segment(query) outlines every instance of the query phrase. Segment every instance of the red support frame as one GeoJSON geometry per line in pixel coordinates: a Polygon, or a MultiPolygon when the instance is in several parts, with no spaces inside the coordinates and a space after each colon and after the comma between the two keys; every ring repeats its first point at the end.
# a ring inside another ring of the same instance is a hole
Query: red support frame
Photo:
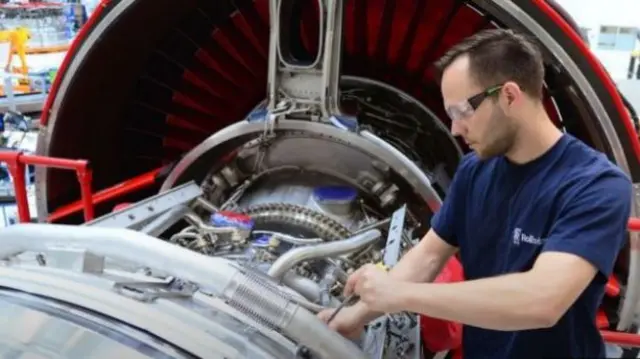
{"type": "Polygon", "coordinates": [[[19,222],[23,223],[30,222],[31,218],[28,204],[25,174],[27,165],[40,166],[52,168],[71,170],[75,171],[80,185],[85,221],[89,221],[94,219],[94,209],[92,195],[92,172],[89,166],[89,162],[85,160],[74,160],[41,156],[29,155],[23,153],[19,151],[11,151],[7,152],[0,152],[0,162],[6,163],[13,180],[15,197],[18,210],[18,216],[19,222]]]}
{"type": "MultiPolygon", "coordinates": [[[[92,194],[92,201],[95,206],[103,203],[152,186],[156,183],[157,176],[161,173],[164,168],[161,167],[117,184],[113,186],[92,194]]],[[[56,222],[66,217],[74,214],[83,210],[84,205],[83,198],[81,200],[65,205],[57,209],[49,215],[48,222],[56,222]]]]}

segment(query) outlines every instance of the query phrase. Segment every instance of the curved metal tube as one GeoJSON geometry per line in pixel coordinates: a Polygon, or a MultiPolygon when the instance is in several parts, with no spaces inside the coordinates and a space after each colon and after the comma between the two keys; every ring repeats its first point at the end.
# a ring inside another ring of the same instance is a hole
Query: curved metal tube
{"type": "Polygon", "coordinates": [[[199,229],[205,232],[216,234],[223,234],[230,233],[232,234],[238,230],[234,227],[217,227],[206,224],[199,216],[192,211],[191,211],[184,214],[184,218],[199,229]]]}
{"type": "Polygon", "coordinates": [[[290,250],[278,258],[269,269],[268,274],[277,279],[281,279],[286,272],[300,262],[312,259],[319,258],[332,257],[352,252],[372,244],[381,238],[381,232],[375,228],[347,239],[314,245],[305,246],[290,250]]]}
{"type": "Polygon", "coordinates": [[[206,256],[131,230],[112,228],[87,227],[47,224],[21,224],[0,230],[0,258],[7,258],[27,251],[84,250],[94,254],[137,263],[151,268],[160,269],[172,275],[194,283],[201,287],[226,297],[231,306],[252,308],[250,314],[255,317],[273,319],[269,324],[282,330],[284,334],[296,340],[323,358],[343,358],[366,359],[366,355],[354,344],[345,339],[338,333],[330,329],[313,314],[292,301],[277,287],[263,280],[258,282],[227,259],[206,256]],[[259,305],[255,305],[255,297],[250,294],[256,290],[262,294],[259,305]]]}
{"type": "MultiPolygon", "coordinates": [[[[441,203],[441,198],[426,175],[415,165],[407,167],[407,157],[396,151],[389,152],[389,148],[380,146],[380,144],[362,136],[327,124],[297,120],[280,120],[274,130],[279,131],[301,131],[336,139],[348,143],[391,167],[394,171],[402,175],[408,183],[412,185],[419,196],[424,199],[432,212],[439,210],[441,203]]],[[[194,148],[181,159],[163,183],[160,191],[164,191],[173,187],[180,180],[184,173],[191,166],[200,158],[215,148],[241,136],[250,135],[260,135],[264,130],[264,122],[255,122],[241,121],[224,128],[214,134],[194,148]]],[[[374,139],[375,135],[370,137],[374,139]]]]}
{"type": "Polygon", "coordinates": [[[282,276],[282,284],[293,289],[308,300],[314,303],[319,302],[321,295],[321,291],[320,287],[317,283],[312,280],[305,277],[299,275],[293,272],[289,272],[282,276]]]}
{"type": "MultiPolygon", "coordinates": [[[[319,284],[308,278],[301,276],[293,272],[286,272],[282,278],[282,284],[296,291],[298,294],[303,296],[306,300],[295,301],[300,305],[313,312],[317,313],[326,308],[321,305],[315,304],[320,301],[322,294],[322,290],[319,284]]],[[[341,303],[338,299],[331,297],[328,307],[336,307],[341,303]]]]}
{"type": "Polygon", "coordinates": [[[317,244],[325,241],[321,238],[300,238],[288,235],[284,233],[264,230],[255,230],[251,232],[254,234],[265,234],[270,236],[274,239],[280,240],[294,245],[302,245],[317,244]]]}

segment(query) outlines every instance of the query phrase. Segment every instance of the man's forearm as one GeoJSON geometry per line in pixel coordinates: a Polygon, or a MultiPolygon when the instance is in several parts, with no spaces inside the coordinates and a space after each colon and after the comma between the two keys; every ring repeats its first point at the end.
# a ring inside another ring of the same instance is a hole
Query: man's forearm
{"type": "MultiPolygon", "coordinates": [[[[444,265],[451,256],[440,256],[429,253],[420,244],[410,250],[405,254],[394,268],[389,272],[390,276],[399,281],[406,282],[412,282],[416,283],[431,282],[436,278],[441,271],[444,265]]],[[[356,307],[362,318],[364,323],[368,323],[383,314],[369,310],[363,303],[357,303],[356,307]]]]}
{"type": "Polygon", "coordinates": [[[423,314],[427,316],[494,330],[523,330],[547,327],[554,324],[555,318],[550,317],[552,310],[551,305],[532,282],[526,273],[518,273],[497,277],[463,282],[440,284],[423,283],[419,284],[406,282],[399,284],[399,288],[393,288],[400,293],[403,308],[408,311],[423,314]]]}
{"type": "Polygon", "coordinates": [[[440,256],[428,253],[419,246],[416,246],[402,257],[395,267],[393,267],[389,273],[391,277],[400,281],[413,282],[421,283],[434,281],[446,263],[450,256],[440,256]]]}

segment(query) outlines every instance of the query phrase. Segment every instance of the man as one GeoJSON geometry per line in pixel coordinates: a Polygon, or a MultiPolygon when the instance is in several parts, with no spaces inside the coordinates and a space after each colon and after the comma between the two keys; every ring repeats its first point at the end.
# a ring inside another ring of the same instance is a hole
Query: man
{"type": "MultiPolygon", "coordinates": [[[[595,325],[596,311],[602,300],[605,285],[624,242],[632,195],[630,180],[602,154],[557,129],[548,116],[541,101],[544,73],[542,57],[534,42],[509,30],[491,30],[478,33],[453,48],[436,64],[441,73],[441,89],[446,110],[452,120],[452,134],[462,137],[472,150],[461,162],[442,207],[432,219],[432,229],[388,274],[368,264],[350,276],[344,292],[359,294],[360,302],[341,311],[329,325],[348,337],[358,336],[365,324],[383,313],[407,311],[464,324],[463,351],[466,358],[551,358],[604,357],[604,343],[595,325]],[[447,260],[458,250],[467,281],[447,284],[431,283],[447,260]]],[[[326,321],[333,309],[318,314],[326,321]]]]}

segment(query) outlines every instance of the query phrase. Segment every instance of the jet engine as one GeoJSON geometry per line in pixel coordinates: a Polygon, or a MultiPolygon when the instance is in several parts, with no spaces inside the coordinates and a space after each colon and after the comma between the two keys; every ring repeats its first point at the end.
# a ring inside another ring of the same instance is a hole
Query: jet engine
{"type": "MultiPolygon", "coordinates": [[[[71,238],[107,238],[139,254],[119,253],[105,242],[92,242],[99,252],[139,263],[137,271],[126,271],[126,277],[139,276],[139,267],[152,266],[205,288],[216,287],[251,329],[265,324],[285,334],[272,337],[286,348],[304,341],[303,355],[363,356],[349,343],[330,334],[304,313],[339,304],[346,275],[364,263],[392,264],[428,230],[431,216],[438,210],[461,156],[470,149],[452,137],[431,64],[447,49],[465,37],[487,28],[511,28],[536,36],[544,52],[546,67],[544,102],[550,116],[560,128],[606,154],[637,183],[640,176],[640,146],[635,128],[636,115],[581,37],[570,17],[553,1],[301,0],[138,1],[104,0],[77,37],[55,81],[43,113],[38,155],[87,159],[93,167],[93,201],[100,218],[83,226],[129,228],[125,229],[86,228],[71,230],[61,224],[81,224],[77,179],[56,169],[37,169],[38,219],[60,224],[51,233],[59,238],[71,238]],[[172,203],[162,214],[154,212],[161,204],[172,203]],[[296,317],[287,308],[289,302],[296,302],[296,317]],[[160,238],[154,245],[149,236],[160,238]],[[292,320],[279,322],[281,315],[292,320]]],[[[640,257],[634,234],[620,257],[611,286],[621,286],[605,299],[603,311],[608,320],[604,327],[630,331],[640,292],[640,257]]],[[[380,351],[359,343],[369,357],[387,357],[390,346],[397,358],[420,352],[404,334],[391,346],[392,331],[386,330],[383,345],[369,334],[363,341],[377,343],[380,351]]],[[[405,314],[387,320],[408,333],[418,318],[405,314]]],[[[269,357],[263,343],[256,339],[254,355],[269,357]]],[[[28,227],[15,236],[29,238],[43,229],[28,227]]],[[[190,307],[193,323],[206,323],[192,313],[209,302],[190,307]]],[[[206,320],[228,323],[208,313],[206,320]]],[[[219,338],[232,346],[235,336],[219,338]]],[[[269,355],[282,358],[283,352],[271,351],[269,355]]]]}

